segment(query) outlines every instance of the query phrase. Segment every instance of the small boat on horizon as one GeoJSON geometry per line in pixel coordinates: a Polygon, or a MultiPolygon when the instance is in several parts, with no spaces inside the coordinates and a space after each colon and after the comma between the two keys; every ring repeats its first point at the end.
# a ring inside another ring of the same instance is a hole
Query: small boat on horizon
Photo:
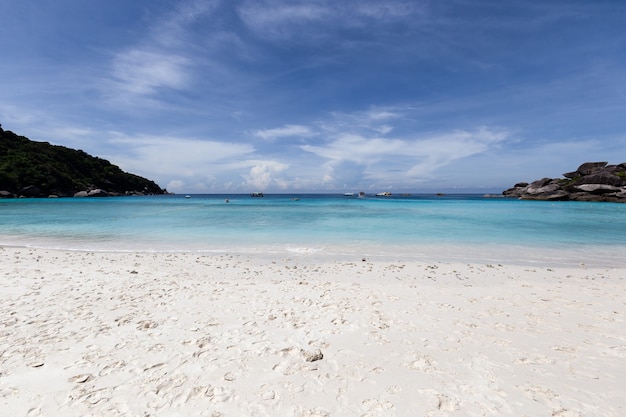
{"type": "Polygon", "coordinates": [[[375,195],[377,196],[391,196],[393,195],[389,192],[385,191],[386,192],[380,192],[375,195]]]}
{"type": "Polygon", "coordinates": [[[254,193],[250,193],[250,197],[264,197],[263,193],[261,192],[252,192],[254,193]]]}
{"type": "Polygon", "coordinates": [[[351,192],[347,192],[342,195],[346,196],[354,196],[354,193],[351,192]]]}

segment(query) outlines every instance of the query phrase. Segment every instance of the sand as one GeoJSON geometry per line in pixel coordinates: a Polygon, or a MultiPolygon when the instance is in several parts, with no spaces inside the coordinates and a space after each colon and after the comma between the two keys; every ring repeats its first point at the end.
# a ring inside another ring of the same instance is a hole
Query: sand
{"type": "Polygon", "coordinates": [[[298,256],[289,259],[235,255],[64,252],[52,250],[0,247],[0,416],[552,416],[626,416],[626,269],[475,264],[404,261],[328,260],[298,256]]]}

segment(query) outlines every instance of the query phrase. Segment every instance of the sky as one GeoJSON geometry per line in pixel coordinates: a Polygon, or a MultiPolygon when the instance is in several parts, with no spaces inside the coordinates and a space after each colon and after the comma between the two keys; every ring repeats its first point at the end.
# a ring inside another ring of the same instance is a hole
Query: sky
{"type": "Polygon", "coordinates": [[[470,192],[498,193],[520,181],[559,177],[588,161],[626,162],[626,2],[621,0],[499,0],[106,0],[0,0],[0,123],[3,128],[36,140],[79,149],[147,178],[174,193],[246,193],[256,191],[280,193],[375,192],[470,192]]]}

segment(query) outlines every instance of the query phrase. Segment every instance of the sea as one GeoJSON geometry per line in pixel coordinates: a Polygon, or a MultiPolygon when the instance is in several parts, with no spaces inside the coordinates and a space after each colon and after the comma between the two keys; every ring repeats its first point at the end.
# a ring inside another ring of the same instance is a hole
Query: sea
{"type": "Polygon", "coordinates": [[[626,205],[617,203],[532,201],[471,195],[396,195],[381,197],[375,195],[311,194],[266,194],[262,197],[224,194],[140,196],[93,198],[0,199],[0,246],[86,251],[192,252],[206,254],[244,254],[248,255],[358,260],[368,259],[458,262],[510,263],[534,265],[579,265],[610,268],[626,266],[626,205]]]}

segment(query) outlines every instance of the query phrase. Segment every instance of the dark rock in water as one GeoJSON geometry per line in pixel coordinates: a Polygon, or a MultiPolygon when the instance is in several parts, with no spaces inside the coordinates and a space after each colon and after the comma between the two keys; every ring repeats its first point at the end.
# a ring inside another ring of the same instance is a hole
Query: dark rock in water
{"type": "Polygon", "coordinates": [[[35,197],[41,194],[41,190],[39,187],[32,185],[21,188],[18,193],[20,196],[27,197],[35,197]]]}
{"type": "Polygon", "coordinates": [[[543,178],[530,183],[520,182],[503,192],[504,196],[522,199],[535,200],[557,201],[561,200],[584,201],[626,202],[626,163],[615,165],[610,165],[606,162],[589,162],[581,164],[576,171],[563,174],[564,178],[557,179],[543,178]]]}

